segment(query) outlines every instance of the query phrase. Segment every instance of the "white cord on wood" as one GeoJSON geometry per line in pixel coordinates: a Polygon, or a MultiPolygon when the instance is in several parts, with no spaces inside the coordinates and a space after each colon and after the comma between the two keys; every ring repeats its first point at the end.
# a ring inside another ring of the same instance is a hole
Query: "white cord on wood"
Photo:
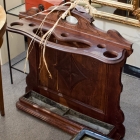
{"type": "MultiPolygon", "coordinates": [[[[31,49],[29,53],[29,50],[30,48],[32,43],[34,40],[36,36],[39,31],[40,30],[41,30],[48,15],[50,14],[58,8],[65,5],[70,4],[69,8],[62,14],[50,30],[43,35],[41,39],[40,44],[41,50],[43,51],[43,55],[42,57],[41,55],[39,67],[40,69],[41,65],[41,58],[43,57],[43,60],[43,61],[48,72],[50,78],[52,78],[52,76],[48,68],[48,66],[45,58],[46,44],[50,37],[52,33],[58,24],[61,19],[65,19],[67,15],[69,15],[71,10],[77,6],[79,2],[83,1],[81,2],[85,3],[85,6],[88,10],[89,8],[89,13],[91,16],[95,16],[93,15],[95,14],[97,10],[93,7],[90,5],[89,0],[76,0],[72,3],[73,2],[68,2],[61,5],[57,6],[54,8],[48,13],[47,13],[45,17],[41,23],[39,27],[34,36],[30,42],[29,46],[27,50],[27,54],[25,63],[24,72],[26,71],[26,64],[30,53],[31,53],[33,46],[33,44],[31,49]]],[[[32,16],[39,15],[37,14],[41,13],[43,12],[41,12],[38,13],[32,16]]],[[[25,18],[30,18],[31,16],[29,16],[25,18]]]]}

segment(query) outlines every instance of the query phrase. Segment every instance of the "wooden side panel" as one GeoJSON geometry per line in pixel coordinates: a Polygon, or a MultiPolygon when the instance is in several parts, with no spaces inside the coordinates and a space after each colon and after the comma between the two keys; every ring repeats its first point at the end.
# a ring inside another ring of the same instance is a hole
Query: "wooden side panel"
{"type": "MultiPolygon", "coordinates": [[[[57,51],[50,49],[46,49],[46,58],[48,66],[49,69],[52,75],[52,79],[50,78],[49,77],[48,73],[46,70],[45,66],[42,68],[39,76],[40,78],[40,86],[45,87],[56,92],[62,96],[67,96],[87,105],[91,106],[91,108],[95,108],[100,110],[102,113],[105,110],[103,105],[104,103],[105,89],[105,85],[102,83],[105,83],[106,77],[104,68],[103,68],[99,70],[100,67],[103,67],[101,63],[96,60],[91,59],[93,58],[78,55],[74,55],[74,54],[57,51]]],[[[67,103],[66,105],[70,107],[67,103]]]]}

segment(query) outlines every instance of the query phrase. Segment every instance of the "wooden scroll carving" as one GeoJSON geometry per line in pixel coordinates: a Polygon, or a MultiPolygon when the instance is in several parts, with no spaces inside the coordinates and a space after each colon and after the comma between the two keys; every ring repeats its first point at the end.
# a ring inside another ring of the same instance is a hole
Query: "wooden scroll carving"
{"type": "MultiPolygon", "coordinates": [[[[6,28],[6,14],[2,6],[0,4],[0,48],[3,42],[3,36],[5,32],[6,28]]],[[[1,69],[1,65],[0,68],[0,111],[2,116],[4,116],[5,112],[4,113],[4,108],[3,93],[2,82],[1,69]]]]}
{"type": "MultiPolygon", "coordinates": [[[[34,38],[35,42],[32,43],[31,52],[29,56],[29,63],[30,71],[26,79],[27,86],[26,88],[26,92],[33,90],[46,97],[52,100],[75,110],[81,113],[104,122],[114,125],[114,128],[108,136],[117,140],[123,138],[125,133],[125,128],[123,124],[124,119],[124,115],[120,107],[120,95],[122,91],[121,75],[123,67],[126,61],[126,59],[132,52],[132,44],[126,40],[115,30],[110,30],[106,32],[102,31],[94,26],[92,17],[85,13],[81,13],[74,9],[70,13],[79,21],[75,25],[68,23],[65,19],[60,21],[54,31],[46,45],[45,57],[51,74],[52,74],[52,80],[49,76],[47,71],[42,62],[42,66],[39,70],[39,63],[42,55],[41,48],[38,46],[41,39],[41,33],[44,33],[52,27],[58,18],[68,7],[61,7],[61,9],[56,10],[47,17],[41,32],[34,38]]],[[[8,25],[8,31],[14,32],[28,36],[31,40],[33,38],[42,20],[44,19],[45,13],[40,13],[32,17],[32,15],[37,13],[36,8],[20,15],[21,19],[8,25]],[[24,19],[23,17],[30,16],[30,17],[24,19]]],[[[21,98],[17,105],[17,107],[50,123],[55,125],[72,134],[74,134],[84,127],[77,124],[59,116],[56,117],[58,121],[51,120],[55,115],[51,117],[52,113],[46,115],[37,113],[41,110],[34,107],[29,103],[25,103],[21,98]]]]}

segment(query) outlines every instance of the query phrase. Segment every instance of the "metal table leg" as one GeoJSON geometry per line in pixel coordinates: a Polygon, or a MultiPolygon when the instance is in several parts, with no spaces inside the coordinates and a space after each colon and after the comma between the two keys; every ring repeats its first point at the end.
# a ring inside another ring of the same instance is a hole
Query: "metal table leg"
{"type": "Polygon", "coordinates": [[[1,65],[0,67],[0,108],[1,116],[4,116],[5,115],[4,106],[3,94],[2,81],[1,69],[1,65]]]}
{"type": "Polygon", "coordinates": [[[11,62],[10,51],[9,44],[8,31],[6,31],[6,36],[7,46],[8,56],[9,64],[10,76],[11,80],[11,84],[13,84],[13,78],[12,73],[11,62]]]}

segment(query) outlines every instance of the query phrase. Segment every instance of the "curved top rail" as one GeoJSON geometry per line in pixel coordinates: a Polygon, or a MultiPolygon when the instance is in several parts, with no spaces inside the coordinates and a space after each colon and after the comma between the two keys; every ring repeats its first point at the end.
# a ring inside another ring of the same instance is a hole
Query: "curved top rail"
{"type": "MultiPolygon", "coordinates": [[[[124,54],[127,58],[132,52],[132,43],[124,39],[118,32],[114,30],[110,30],[106,32],[99,29],[92,24],[92,17],[85,13],[80,12],[75,9],[71,10],[71,15],[75,17],[78,21],[78,23],[74,25],[69,23],[64,19],[60,20],[60,21],[57,26],[53,32],[53,36],[51,40],[47,42],[46,46],[54,49],[54,48],[61,51],[66,51],[71,53],[75,53],[89,56],[97,59],[106,63],[116,63],[124,58],[124,54]],[[126,56],[125,54],[124,52],[126,52],[126,56]]],[[[58,9],[49,15],[47,17],[41,30],[42,33],[37,33],[38,28],[45,16],[45,13],[41,14],[42,13],[36,14],[35,10],[28,12],[24,13],[25,17],[30,15],[30,18],[23,18],[15,22],[9,23],[7,28],[9,31],[18,33],[23,34],[31,38],[34,38],[39,43],[41,39],[41,35],[46,33],[55,23],[60,15],[68,8],[66,7],[61,7],[61,9],[58,9]],[[35,16],[31,16],[35,14],[37,15],[35,16]],[[35,13],[32,12],[34,11],[35,13]]],[[[48,9],[48,11],[50,10],[52,9],[48,9]]]]}

